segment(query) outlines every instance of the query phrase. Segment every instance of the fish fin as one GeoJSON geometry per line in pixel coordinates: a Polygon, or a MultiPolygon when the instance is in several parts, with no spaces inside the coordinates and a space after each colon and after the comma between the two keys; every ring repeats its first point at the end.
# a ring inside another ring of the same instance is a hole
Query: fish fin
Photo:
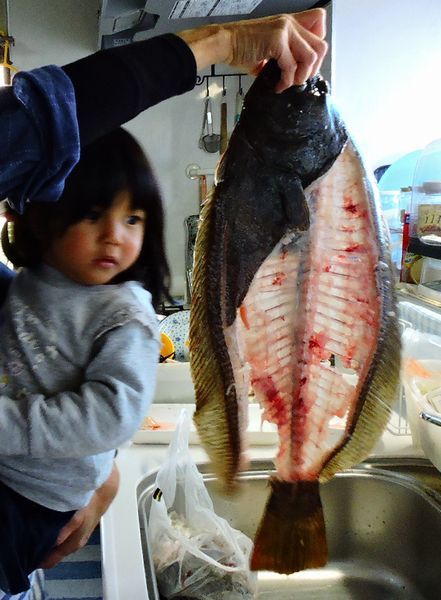
{"type": "Polygon", "coordinates": [[[285,214],[285,220],[287,228],[296,228],[303,231],[308,230],[310,223],[309,210],[301,181],[296,177],[287,174],[279,179],[278,184],[280,195],[285,214]]]}
{"type": "Polygon", "coordinates": [[[398,391],[400,371],[400,333],[396,319],[391,319],[380,336],[381,340],[376,355],[373,360],[375,367],[374,374],[364,386],[360,394],[363,401],[359,402],[360,412],[352,418],[353,426],[348,432],[345,442],[329,459],[321,471],[319,478],[320,483],[324,483],[330,480],[336,473],[353,466],[366,459],[373,450],[386,427],[391,415],[392,407],[396,400],[398,391]]]}
{"type": "Polygon", "coordinates": [[[251,565],[251,570],[267,570],[284,574],[288,574],[310,568],[320,567],[326,564],[328,555],[324,517],[320,498],[318,481],[285,482],[274,479],[270,481],[272,491],[266,506],[265,512],[255,537],[251,565]]]}
{"type": "Polygon", "coordinates": [[[237,407],[234,385],[228,385],[227,391],[224,384],[226,379],[219,360],[219,349],[224,342],[222,333],[215,329],[209,314],[211,303],[207,295],[209,275],[207,258],[215,201],[214,191],[210,191],[202,210],[198,228],[192,284],[192,307],[190,317],[190,366],[195,389],[196,405],[194,419],[201,443],[206,451],[217,475],[227,493],[233,489],[241,454],[241,438],[237,418],[237,407]]]}

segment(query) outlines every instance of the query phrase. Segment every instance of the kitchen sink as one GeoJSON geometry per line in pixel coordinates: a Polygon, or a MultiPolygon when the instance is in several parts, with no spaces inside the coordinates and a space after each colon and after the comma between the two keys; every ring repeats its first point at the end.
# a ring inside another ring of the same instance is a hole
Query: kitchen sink
{"type": "MultiPolygon", "coordinates": [[[[329,555],[328,564],[323,568],[307,570],[288,576],[267,572],[258,573],[258,599],[337,600],[439,600],[441,592],[441,475],[426,459],[384,458],[362,463],[354,468],[338,474],[329,482],[321,486],[321,496],[326,520],[329,555]]],[[[268,476],[275,471],[271,462],[254,461],[240,476],[241,484],[239,493],[232,498],[220,496],[216,490],[216,480],[203,464],[200,468],[217,513],[228,520],[233,526],[253,538],[269,493],[268,476]]],[[[137,490],[140,523],[147,585],[150,600],[159,600],[149,548],[148,534],[146,526],[156,476],[153,472],[141,482],[137,490]]]]}

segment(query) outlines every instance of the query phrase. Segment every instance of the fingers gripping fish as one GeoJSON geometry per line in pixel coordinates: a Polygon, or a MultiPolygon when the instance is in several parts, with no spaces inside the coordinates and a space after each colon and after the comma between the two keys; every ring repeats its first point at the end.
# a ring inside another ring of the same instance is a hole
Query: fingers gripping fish
{"type": "Polygon", "coordinates": [[[393,288],[393,274],[377,200],[358,154],[329,98],[326,83],[316,77],[301,88],[291,88],[280,95],[273,92],[279,73],[276,63],[271,60],[251,87],[245,99],[243,111],[218,169],[218,181],[202,212],[195,253],[190,334],[191,365],[196,393],[195,423],[216,474],[227,490],[232,489],[246,450],[247,411],[250,387],[264,409],[265,418],[278,426],[279,448],[275,462],[277,474],[270,481],[271,493],[255,539],[251,568],[287,573],[326,564],[327,556],[325,528],[318,483],[327,481],[340,470],[353,466],[368,455],[386,425],[398,382],[400,347],[393,288]],[[339,416],[346,425],[339,436],[330,427],[330,420],[339,416]]]}

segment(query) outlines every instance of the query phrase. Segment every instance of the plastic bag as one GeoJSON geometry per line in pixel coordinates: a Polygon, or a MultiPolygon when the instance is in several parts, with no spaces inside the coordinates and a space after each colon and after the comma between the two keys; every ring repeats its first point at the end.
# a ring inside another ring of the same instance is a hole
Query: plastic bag
{"type": "Polygon", "coordinates": [[[420,420],[420,412],[426,412],[441,416],[441,337],[421,332],[409,327],[404,332],[402,336],[402,381],[405,392],[408,417],[414,443],[418,447],[422,447],[420,420]]]}
{"type": "Polygon", "coordinates": [[[402,336],[403,347],[402,350],[403,359],[402,364],[402,378],[405,385],[416,385],[422,395],[432,402],[434,408],[441,413],[441,337],[436,335],[422,333],[411,328],[407,328],[402,336]]]}
{"type": "Polygon", "coordinates": [[[206,489],[203,479],[190,455],[188,442],[192,420],[184,409],[180,415],[175,434],[170,444],[167,458],[158,473],[149,516],[149,535],[159,591],[164,599],[183,598],[187,600],[226,600],[253,599],[257,584],[257,576],[249,570],[249,558],[252,548],[252,541],[241,532],[231,527],[229,523],[214,512],[212,501],[206,489]]]}

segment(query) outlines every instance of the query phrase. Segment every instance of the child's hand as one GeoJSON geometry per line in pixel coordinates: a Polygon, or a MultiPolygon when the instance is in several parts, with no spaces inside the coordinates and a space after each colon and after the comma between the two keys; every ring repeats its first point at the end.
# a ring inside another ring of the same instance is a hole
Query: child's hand
{"type": "Polygon", "coordinates": [[[111,474],[104,484],[95,492],[89,504],[82,509],[77,511],[72,518],[61,531],[57,540],[57,544],[52,551],[39,567],[44,568],[52,568],[68,555],[78,550],[86,545],[91,535],[114,498],[117,492],[119,483],[119,473],[115,463],[111,474]]]}

